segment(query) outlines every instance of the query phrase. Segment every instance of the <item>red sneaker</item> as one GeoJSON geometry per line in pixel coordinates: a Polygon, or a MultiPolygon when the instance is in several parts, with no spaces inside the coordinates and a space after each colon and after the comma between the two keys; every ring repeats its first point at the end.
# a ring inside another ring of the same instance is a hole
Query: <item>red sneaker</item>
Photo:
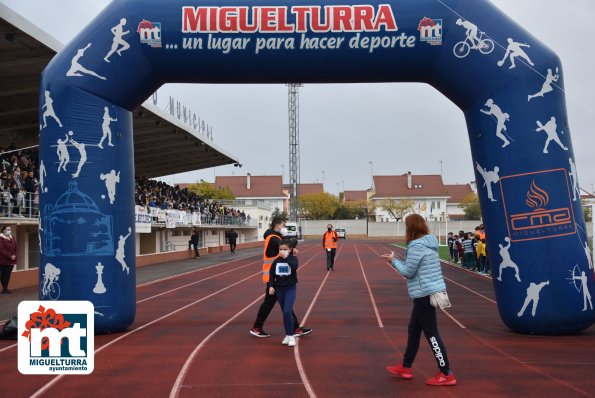
{"type": "Polygon", "coordinates": [[[449,375],[445,375],[441,372],[433,378],[427,380],[426,383],[427,385],[438,386],[453,386],[457,383],[453,373],[451,371],[449,375]]]}
{"type": "Polygon", "coordinates": [[[385,369],[389,372],[398,376],[399,376],[404,379],[411,379],[413,378],[412,369],[410,368],[406,368],[399,364],[400,365],[391,366],[387,366],[385,369]]]}

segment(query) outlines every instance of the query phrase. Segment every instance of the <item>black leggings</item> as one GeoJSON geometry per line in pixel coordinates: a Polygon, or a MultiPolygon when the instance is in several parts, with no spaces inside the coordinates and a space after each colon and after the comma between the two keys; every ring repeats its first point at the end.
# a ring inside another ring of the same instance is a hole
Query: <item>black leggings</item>
{"type": "Polygon", "coordinates": [[[419,348],[421,333],[423,331],[441,372],[446,375],[450,372],[449,363],[445,346],[440,337],[437,324],[436,309],[431,305],[429,296],[418,298],[413,300],[413,308],[408,329],[408,338],[407,347],[404,355],[403,362],[403,367],[411,367],[417,354],[419,348]]]}

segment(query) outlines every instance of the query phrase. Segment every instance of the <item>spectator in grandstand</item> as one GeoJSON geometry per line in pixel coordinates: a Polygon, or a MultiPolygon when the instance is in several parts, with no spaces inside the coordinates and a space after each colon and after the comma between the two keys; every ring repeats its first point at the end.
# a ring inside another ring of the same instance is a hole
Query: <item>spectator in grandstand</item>
{"type": "Polygon", "coordinates": [[[37,182],[30,171],[22,171],[22,178],[24,183],[25,199],[25,212],[27,216],[31,216],[33,213],[33,202],[36,189],[37,185],[37,182]]]}
{"type": "Polygon", "coordinates": [[[18,246],[16,241],[12,234],[12,230],[10,226],[3,226],[0,230],[0,280],[2,287],[2,294],[10,294],[11,292],[8,288],[11,274],[13,269],[17,262],[18,254],[18,246]]]}

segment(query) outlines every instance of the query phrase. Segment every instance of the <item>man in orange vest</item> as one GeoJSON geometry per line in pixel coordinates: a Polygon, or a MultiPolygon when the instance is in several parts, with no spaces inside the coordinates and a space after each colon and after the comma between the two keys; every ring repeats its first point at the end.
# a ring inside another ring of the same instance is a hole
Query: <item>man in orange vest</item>
{"type": "Polygon", "coordinates": [[[327,271],[334,271],[334,260],[336,253],[338,237],[337,233],[333,230],[333,226],[330,224],[327,225],[327,230],[324,234],[322,240],[322,247],[326,250],[327,260],[327,271]]]}
{"type": "MultiPolygon", "coordinates": [[[[256,319],[250,332],[253,336],[262,338],[271,336],[263,330],[263,326],[272,309],[277,301],[276,294],[269,295],[269,274],[270,268],[273,262],[279,255],[279,246],[282,239],[287,232],[284,219],[277,217],[272,219],[270,228],[264,234],[265,241],[263,255],[262,276],[262,280],[266,285],[264,300],[259,309],[256,319]]],[[[312,329],[301,327],[295,313],[293,313],[294,329],[294,336],[296,337],[305,335],[310,333],[312,329]]],[[[296,252],[298,250],[292,249],[296,252]]]]}

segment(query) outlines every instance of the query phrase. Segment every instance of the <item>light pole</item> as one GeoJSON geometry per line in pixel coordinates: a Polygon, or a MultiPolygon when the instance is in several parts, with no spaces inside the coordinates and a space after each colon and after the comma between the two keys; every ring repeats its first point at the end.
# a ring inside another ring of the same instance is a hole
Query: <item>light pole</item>
{"type": "Polygon", "coordinates": [[[370,166],[371,178],[371,186],[373,189],[373,161],[370,161],[368,162],[370,166]]]}

